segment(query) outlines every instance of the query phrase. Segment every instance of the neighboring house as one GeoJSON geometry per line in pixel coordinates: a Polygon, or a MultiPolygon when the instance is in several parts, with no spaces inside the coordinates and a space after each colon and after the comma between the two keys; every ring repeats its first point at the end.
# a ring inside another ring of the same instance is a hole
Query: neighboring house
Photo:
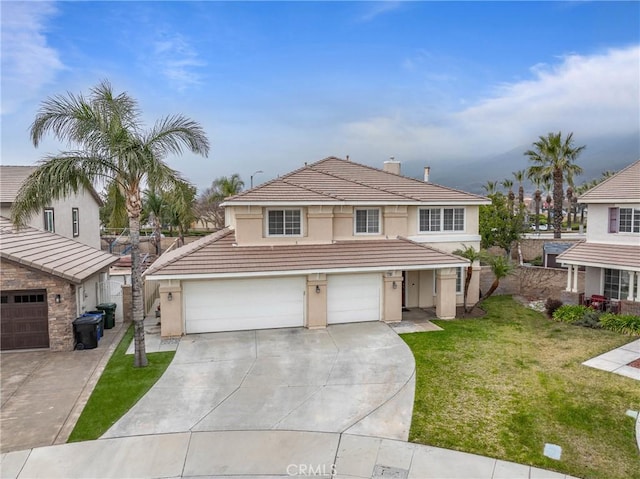
{"type": "Polygon", "coordinates": [[[611,300],[627,303],[627,308],[640,312],[640,264],[640,160],[625,168],[580,196],[577,201],[588,206],[588,218],[586,241],[577,244],[557,257],[557,261],[568,267],[567,291],[578,294],[577,283],[577,272],[579,267],[585,267],[585,288],[584,295],[588,298],[593,295],[601,295],[611,300]]]}
{"type": "MultiPolygon", "coordinates": [[[[27,225],[37,229],[54,233],[80,242],[97,249],[101,249],[99,209],[102,204],[100,197],[92,187],[76,194],[71,194],[64,198],[54,201],[38,214],[33,214],[27,225]]],[[[11,207],[14,202],[20,188],[26,179],[37,167],[33,166],[11,166],[1,165],[0,170],[0,216],[11,218],[11,207]]]]}
{"type": "Polygon", "coordinates": [[[48,348],[55,351],[68,351],[74,348],[72,321],[84,312],[94,309],[99,302],[98,284],[106,279],[110,265],[117,261],[118,257],[62,236],[27,226],[17,230],[8,218],[0,217],[0,294],[1,298],[0,349],[5,350],[40,348],[48,348]]]}
{"type": "MultiPolygon", "coordinates": [[[[304,326],[321,329],[329,324],[365,321],[400,322],[403,307],[434,307],[439,318],[453,318],[463,299],[463,270],[470,262],[451,253],[465,245],[479,249],[478,219],[480,205],[490,203],[486,198],[431,183],[401,176],[399,162],[387,161],[382,170],[336,158],[327,158],[225,200],[226,228],[160,257],[145,273],[146,281],[160,281],[162,336],[218,331],[304,326]]],[[[478,299],[479,266],[475,264],[476,273],[470,286],[470,303],[478,299]]]]}

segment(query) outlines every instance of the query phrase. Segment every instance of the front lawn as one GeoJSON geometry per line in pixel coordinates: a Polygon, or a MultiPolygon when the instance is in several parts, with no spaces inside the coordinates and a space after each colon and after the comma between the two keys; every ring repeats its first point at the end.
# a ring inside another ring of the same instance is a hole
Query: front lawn
{"type": "Polygon", "coordinates": [[[446,321],[435,321],[444,331],[407,334],[401,335],[415,354],[417,373],[415,399],[410,441],[469,452],[554,470],[580,477],[611,479],[640,479],[640,456],[634,435],[634,419],[624,414],[628,409],[640,411],[640,381],[580,365],[586,360],[636,339],[607,331],[590,329],[551,321],[541,314],[523,307],[509,296],[497,296],[483,303],[487,313],[483,318],[446,321]],[[562,456],[559,462],[542,455],[545,442],[562,446],[562,456]]]}
{"type": "Polygon", "coordinates": [[[147,353],[148,366],[143,368],[134,368],[133,363],[133,356],[126,354],[127,349],[133,338],[133,325],[131,325],[114,352],[101,376],[67,442],[73,442],[97,439],[105,432],[137,402],[156,382],[163,374],[175,355],[175,351],[167,352],[147,353]]]}

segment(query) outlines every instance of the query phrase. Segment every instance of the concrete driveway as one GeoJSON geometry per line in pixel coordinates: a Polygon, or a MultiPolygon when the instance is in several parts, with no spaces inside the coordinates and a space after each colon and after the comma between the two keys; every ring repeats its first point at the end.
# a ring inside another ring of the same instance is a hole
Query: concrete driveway
{"type": "Polygon", "coordinates": [[[97,348],[83,351],[53,352],[46,350],[37,350],[14,352],[1,352],[0,357],[0,396],[1,400],[0,417],[0,452],[12,451],[64,443],[71,432],[106,363],[124,333],[123,325],[119,324],[114,328],[106,331],[97,348]]]}
{"type": "Polygon", "coordinates": [[[182,338],[173,361],[163,376],[141,400],[102,437],[106,438],[192,431],[287,430],[348,433],[407,440],[411,421],[415,384],[415,365],[412,353],[403,341],[383,322],[332,325],[325,330],[309,330],[302,328],[189,335],[182,338]]]}

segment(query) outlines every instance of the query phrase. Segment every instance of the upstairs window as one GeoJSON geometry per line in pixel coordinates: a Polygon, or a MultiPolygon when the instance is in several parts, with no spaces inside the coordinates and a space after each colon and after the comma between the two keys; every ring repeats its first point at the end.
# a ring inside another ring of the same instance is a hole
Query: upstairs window
{"type": "Polygon", "coordinates": [[[54,213],[54,212],[53,208],[45,208],[44,211],[44,230],[53,233],[55,232],[54,213]]]}
{"type": "Polygon", "coordinates": [[[617,233],[621,232],[626,233],[640,233],[640,209],[636,208],[614,208],[609,208],[609,224],[608,233],[617,233]]]}
{"type": "Polygon", "coordinates": [[[380,234],[380,209],[356,209],[355,214],[355,230],[356,234],[380,234]]]}
{"type": "Polygon", "coordinates": [[[419,210],[419,232],[460,231],[464,231],[464,208],[427,208],[419,210]]]}
{"type": "Polygon", "coordinates": [[[297,236],[301,235],[301,211],[298,209],[284,209],[280,210],[268,210],[268,236],[297,236]]]}
{"type": "Polygon", "coordinates": [[[73,237],[75,237],[79,236],[79,209],[77,208],[72,208],[72,231],[73,237]]]}

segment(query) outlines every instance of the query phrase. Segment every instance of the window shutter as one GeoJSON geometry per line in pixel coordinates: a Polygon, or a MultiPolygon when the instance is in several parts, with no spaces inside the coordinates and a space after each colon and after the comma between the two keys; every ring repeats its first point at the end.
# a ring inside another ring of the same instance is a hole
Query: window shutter
{"type": "Polygon", "coordinates": [[[609,208],[609,233],[618,233],[619,225],[619,220],[618,222],[619,214],[619,208],[609,208]]]}

